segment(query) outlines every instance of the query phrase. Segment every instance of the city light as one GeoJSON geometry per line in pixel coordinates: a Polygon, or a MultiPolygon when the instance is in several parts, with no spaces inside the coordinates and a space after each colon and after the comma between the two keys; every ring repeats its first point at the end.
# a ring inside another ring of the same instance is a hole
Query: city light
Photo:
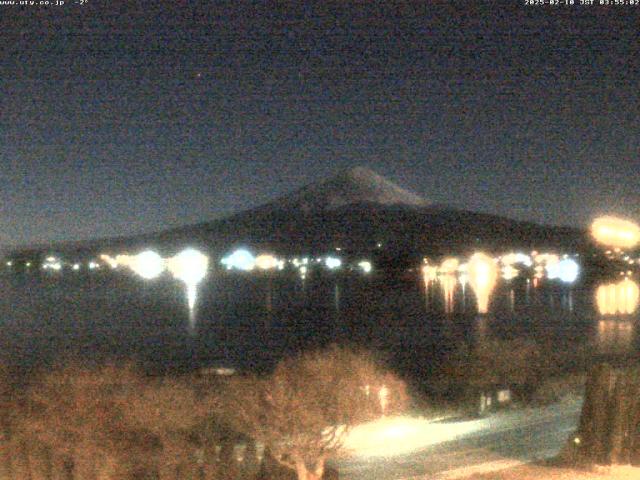
{"type": "Polygon", "coordinates": [[[118,267],[119,263],[117,259],[112,257],[107,254],[101,254],[99,258],[109,265],[112,269],[116,269],[118,267]]]}
{"type": "Polygon", "coordinates": [[[634,248],[640,241],[640,227],[636,223],[611,216],[604,216],[598,218],[592,223],[591,232],[596,241],[604,245],[617,248],[634,248]]]}
{"type": "Polygon", "coordinates": [[[443,260],[439,268],[439,272],[443,274],[454,274],[458,270],[459,264],[459,259],[450,257],[452,258],[447,258],[443,260]]]}
{"type": "Polygon", "coordinates": [[[371,272],[372,270],[372,266],[371,262],[364,260],[362,261],[361,261],[357,264],[360,269],[366,274],[371,272]]]}
{"type": "Polygon", "coordinates": [[[573,259],[566,258],[556,263],[554,263],[547,265],[547,275],[549,279],[558,279],[565,283],[574,283],[579,275],[579,266],[573,259]]]}
{"type": "Polygon", "coordinates": [[[429,265],[425,265],[422,267],[423,279],[427,287],[430,282],[434,282],[437,278],[437,274],[438,268],[434,266],[429,265]]]}
{"type": "Polygon", "coordinates": [[[596,301],[600,315],[632,314],[637,310],[640,297],[640,290],[637,283],[627,278],[616,284],[608,284],[599,286],[596,292],[596,301]]]}
{"type": "Polygon", "coordinates": [[[62,268],[62,262],[57,258],[53,256],[49,256],[45,258],[45,262],[43,263],[42,268],[43,270],[47,270],[60,271],[62,268]]]}
{"type": "Polygon", "coordinates": [[[501,260],[504,266],[510,266],[514,264],[522,264],[528,267],[532,266],[533,262],[530,256],[520,252],[515,252],[502,256],[501,260]]]}
{"type": "Polygon", "coordinates": [[[221,263],[226,266],[227,270],[236,269],[246,271],[250,271],[254,269],[256,260],[254,256],[246,249],[238,249],[226,257],[221,260],[221,263]]]}
{"type": "Polygon", "coordinates": [[[268,254],[262,254],[257,256],[255,260],[255,265],[258,269],[265,270],[271,270],[276,268],[280,265],[278,260],[275,256],[268,254]]]}
{"type": "Polygon", "coordinates": [[[502,275],[503,279],[509,281],[517,277],[519,273],[519,271],[510,264],[507,264],[502,270],[502,275]]]}
{"type": "Polygon", "coordinates": [[[490,296],[495,286],[498,275],[498,269],[493,259],[485,254],[481,253],[476,253],[470,259],[468,265],[468,270],[469,282],[476,296],[479,313],[487,313],[490,296]]]}
{"type": "Polygon", "coordinates": [[[207,275],[210,258],[197,250],[189,248],[170,258],[166,261],[167,267],[173,276],[185,284],[187,292],[187,298],[190,317],[190,327],[195,327],[194,313],[197,296],[197,286],[207,275]]]}
{"type": "Polygon", "coordinates": [[[342,262],[339,258],[333,257],[326,257],[325,260],[325,266],[331,270],[336,269],[341,267],[342,263],[342,262]]]}
{"type": "Polygon", "coordinates": [[[165,266],[164,260],[162,258],[159,254],[151,250],[146,250],[134,256],[122,256],[127,258],[126,264],[132,271],[144,279],[149,280],[154,279],[161,275],[164,270],[165,266]]]}

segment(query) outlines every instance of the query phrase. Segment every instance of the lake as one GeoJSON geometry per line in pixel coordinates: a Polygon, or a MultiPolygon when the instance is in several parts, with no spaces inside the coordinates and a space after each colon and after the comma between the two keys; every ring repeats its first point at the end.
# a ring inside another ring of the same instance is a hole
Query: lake
{"type": "Polygon", "coordinates": [[[293,272],[249,273],[214,272],[199,286],[195,317],[198,325],[190,332],[188,310],[183,286],[168,276],[146,281],[124,272],[102,269],[97,271],[17,273],[0,276],[0,360],[4,363],[27,365],[48,364],[71,359],[86,362],[117,358],[134,359],[152,370],[183,369],[210,366],[259,370],[268,368],[281,357],[305,348],[336,342],[363,345],[381,352],[403,370],[418,375],[426,375],[442,356],[463,342],[472,343],[488,338],[524,337],[551,343],[562,349],[589,342],[599,354],[625,356],[640,351],[636,324],[638,315],[600,315],[595,302],[596,283],[580,281],[572,287],[543,279],[537,287],[522,278],[499,282],[491,297],[489,312],[481,317],[476,312],[475,297],[468,284],[464,287],[455,278],[449,283],[442,277],[425,288],[421,275],[409,273],[401,279],[390,279],[374,272],[368,275],[336,272],[311,273],[304,281],[293,272]]]}

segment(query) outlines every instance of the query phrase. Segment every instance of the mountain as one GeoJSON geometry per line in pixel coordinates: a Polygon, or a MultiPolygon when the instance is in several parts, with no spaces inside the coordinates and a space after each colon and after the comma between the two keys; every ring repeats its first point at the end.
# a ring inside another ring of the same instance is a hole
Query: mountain
{"type": "Polygon", "coordinates": [[[307,185],[261,206],[219,220],[167,231],[143,240],[156,240],[163,245],[173,245],[195,241],[219,251],[226,251],[240,245],[284,253],[325,252],[339,247],[344,251],[356,254],[377,251],[380,243],[387,250],[423,254],[429,252],[447,252],[479,248],[499,249],[512,247],[535,248],[551,247],[576,249],[583,244],[585,235],[577,229],[544,226],[484,213],[472,212],[435,204],[393,183],[367,168],[357,167],[339,173],[330,179],[307,185]]]}
{"type": "Polygon", "coordinates": [[[174,251],[184,245],[199,245],[220,255],[241,244],[259,250],[271,250],[282,254],[327,252],[339,247],[346,253],[357,255],[383,250],[391,253],[418,256],[431,253],[450,253],[472,249],[539,248],[547,247],[579,250],[586,245],[588,237],[582,230],[563,227],[550,227],[489,214],[467,211],[434,204],[386,179],[367,168],[358,167],[341,172],[330,179],[307,185],[259,207],[221,219],[145,235],[71,243],[55,247],[59,252],[69,251],[90,253],[105,249],[113,251],[138,249],[151,246],[160,250],[174,251]]]}
{"type": "Polygon", "coordinates": [[[274,209],[297,211],[307,214],[314,212],[334,210],[349,205],[366,203],[390,206],[421,207],[429,206],[429,202],[414,193],[402,188],[365,167],[356,167],[344,171],[330,179],[306,186],[292,193],[263,206],[255,212],[274,209]]]}

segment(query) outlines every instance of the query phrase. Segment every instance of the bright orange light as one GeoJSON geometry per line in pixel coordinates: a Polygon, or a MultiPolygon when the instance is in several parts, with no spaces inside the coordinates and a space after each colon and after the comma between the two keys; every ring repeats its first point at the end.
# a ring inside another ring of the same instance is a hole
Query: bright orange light
{"type": "Polygon", "coordinates": [[[596,241],[608,246],[618,248],[634,248],[640,241],[640,228],[636,223],[611,216],[604,216],[598,218],[592,223],[591,232],[596,241]]]}
{"type": "Polygon", "coordinates": [[[423,280],[425,284],[425,288],[428,288],[429,284],[437,279],[437,267],[428,265],[424,265],[422,268],[423,280]]]}
{"type": "Polygon", "coordinates": [[[596,292],[596,301],[600,315],[633,314],[638,307],[640,296],[640,290],[637,284],[626,277],[624,280],[616,284],[601,285],[596,292]]]}
{"type": "Polygon", "coordinates": [[[255,262],[255,266],[260,269],[264,270],[268,270],[275,269],[278,265],[278,259],[272,255],[268,254],[263,254],[256,257],[255,262]]]}
{"type": "Polygon", "coordinates": [[[118,260],[106,254],[102,254],[101,256],[100,254],[100,259],[104,261],[106,263],[113,269],[117,268],[118,266],[118,260]]]}
{"type": "Polygon", "coordinates": [[[506,280],[511,280],[517,277],[519,273],[519,270],[518,270],[511,265],[510,264],[502,268],[502,277],[506,280]]]}
{"type": "Polygon", "coordinates": [[[485,254],[481,253],[475,253],[469,261],[468,268],[469,282],[474,291],[477,299],[478,309],[478,313],[487,313],[490,296],[495,286],[498,275],[498,269],[494,260],[485,254]]]}
{"type": "Polygon", "coordinates": [[[457,270],[459,266],[459,260],[455,258],[445,258],[441,264],[439,269],[440,273],[447,274],[454,274],[457,270]]]}
{"type": "Polygon", "coordinates": [[[535,256],[535,262],[539,264],[544,264],[548,266],[553,265],[554,265],[560,262],[560,259],[558,255],[549,253],[542,253],[544,254],[539,254],[535,256]]]}

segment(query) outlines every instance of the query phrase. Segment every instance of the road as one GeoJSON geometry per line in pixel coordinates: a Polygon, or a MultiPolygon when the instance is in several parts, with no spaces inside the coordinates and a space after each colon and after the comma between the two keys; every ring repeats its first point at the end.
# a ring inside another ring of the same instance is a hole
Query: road
{"type": "Polygon", "coordinates": [[[425,479],[446,480],[508,468],[557,454],[577,426],[581,405],[581,400],[573,400],[545,407],[503,411],[482,419],[463,421],[450,420],[435,422],[423,419],[406,417],[380,420],[354,429],[347,440],[346,445],[351,452],[350,456],[339,460],[333,465],[339,470],[341,480],[420,480],[425,479]]]}

